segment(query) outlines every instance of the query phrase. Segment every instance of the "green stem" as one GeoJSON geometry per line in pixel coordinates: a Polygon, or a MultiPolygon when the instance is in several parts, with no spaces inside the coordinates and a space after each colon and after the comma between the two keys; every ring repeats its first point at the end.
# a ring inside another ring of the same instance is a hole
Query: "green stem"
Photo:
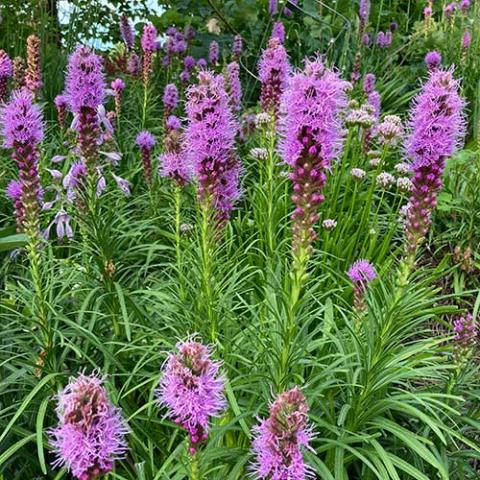
{"type": "Polygon", "coordinates": [[[201,478],[199,470],[197,454],[196,453],[190,457],[191,461],[190,460],[191,472],[190,479],[193,480],[201,480],[201,478]]]}
{"type": "Polygon", "coordinates": [[[175,241],[176,259],[177,273],[179,280],[179,289],[180,297],[183,301],[185,298],[185,292],[183,279],[182,264],[182,249],[181,226],[181,187],[176,184],[174,193],[175,213],[175,241]]]}

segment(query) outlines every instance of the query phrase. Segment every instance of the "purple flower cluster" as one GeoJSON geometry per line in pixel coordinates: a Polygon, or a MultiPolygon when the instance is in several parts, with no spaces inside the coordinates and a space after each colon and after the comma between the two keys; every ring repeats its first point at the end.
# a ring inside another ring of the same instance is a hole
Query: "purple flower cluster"
{"type": "Polygon", "coordinates": [[[278,22],[275,22],[272,29],[272,33],[271,37],[273,38],[277,38],[282,45],[285,41],[285,29],[284,24],[280,21],[276,21],[278,22]]]}
{"type": "Polygon", "coordinates": [[[241,35],[238,34],[234,36],[232,48],[232,55],[234,59],[239,59],[242,53],[243,49],[243,39],[241,35]]]}
{"type": "Polygon", "coordinates": [[[460,82],[453,77],[453,70],[435,70],[430,72],[428,81],[424,85],[419,95],[415,98],[413,107],[410,114],[409,133],[405,143],[406,154],[410,159],[413,172],[413,189],[409,204],[406,227],[407,245],[407,251],[413,255],[422,239],[427,233],[430,222],[430,216],[436,205],[436,197],[442,185],[441,177],[444,169],[446,159],[450,157],[460,145],[465,134],[464,101],[459,94],[460,82]]]}
{"type": "Polygon", "coordinates": [[[380,30],[377,34],[376,41],[376,45],[381,48],[389,48],[392,44],[393,39],[393,35],[391,31],[390,30],[385,32],[381,31],[380,30]]]}
{"type": "Polygon", "coordinates": [[[23,226],[25,219],[25,215],[24,206],[22,200],[23,185],[21,181],[15,180],[11,180],[7,185],[5,192],[6,196],[12,201],[14,209],[17,228],[19,232],[23,230],[23,226]]]}
{"type": "Polygon", "coordinates": [[[133,48],[135,40],[135,31],[127,15],[122,13],[120,20],[120,30],[121,36],[126,46],[127,50],[131,50],[133,48]]]}
{"type": "Polygon", "coordinates": [[[376,80],[376,76],[372,73],[367,73],[364,78],[363,85],[363,92],[368,95],[368,94],[372,93],[375,89],[376,80]]]}
{"type": "Polygon", "coordinates": [[[36,96],[43,85],[41,67],[41,55],[40,50],[41,44],[40,39],[37,35],[33,34],[27,37],[27,68],[25,82],[26,87],[36,96]]]}
{"type": "Polygon", "coordinates": [[[293,16],[293,12],[289,7],[289,5],[292,6],[296,7],[298,4],[298,0],[287,0],[286,3],[286,4],[283,10],[283,14],[288,18],[290,18],[293,16]]]}
{"type": "Polygon", "coordinates": [[[122,417],[121,410],[112,405],[102,381],[94,375],[88,376],[81,374],[76,379],[72,379],[62,392],[58,396],[58,405],[56,410],[58,418],[58,426],[50,431],[50,443],[57,457],[53,464],[54,467],[65,466],[79,480],[91,480],[112,470],[115,460],[123,458],[128,448],[124,436],[130,431],[122,417]]]}
{"type": "Polygon", "coordinates": [[[261,84],[261,96],[260,100],[262,107],[265,112],[272,112],[276,114],[280,103],[280,99],[287,86],[290,67],[286,50],[281,41],[276,37],[272,37],[269,41],[268,46],[262,53],[258,68],[261,84]]]}
{"type": "Polygon", "coordinates": [[[218,63],[219,59],[219,45],[216,41],[212,41],[209,46],[209,50],[208,61],[211,66],[215,66],[218,63]]]}
{"type": "Polygon", "coordinates": [[[12,77],[13,71],[13,65],[11,59],[5,51],[0,49],[0,103],[5,101],[7,98],[7,92],[8,80],[12,77]]]}
{"type": "Polygon", "coordinates": [[[226,81],[226,86],[230,101],[231,109],[238,112],[241,108],[242,92],[242,88],[240,80],[240,65],[235,60],[227,65],[225,77],[226,81]]]}
{"type": "Polygon", "coordinates": [[[444,14],[446,18],[450,18],[454,13],[457,8],[457,7],[456,3],[452,3],[454,2],[447,4],[444,8],[444,14]]]}
{"type": "Polygon", "coordinates": [[[163,60],[163,65],[169,65],[174,57],[178,56],[182,56],[187,50],[188,46],[188,40],[194,39],[195,33],[192,27],[188,26],[185,30],[185,33],[180,32],[174,27],[169,27],[167,30],[167,39],[165,45],[165,50],[166,54],[163,60]]]}
{"type": "Polygon", "coordinates": [[[178,102],[178,90],[175,84],[171,83],[166,85],[164,91],[162,99],[164,107],[164,117],[167,118],[171,115],[177,106],[178,102]]]}
{"type": "Polygon", "coordinates": [[[113,92],[114,96],[115,108],[115,116],[119,122],[121,111],[122,96],[122,92],[126,86],[124,81],[119,78],[115,78],[111,83],[111,88],[113,92]]]}
{"type": "Polygon", "coordinates": [[[13,61],[13,83],[14,89],[19,89],[25,87],[26,68],[26,64],[25,60],[21,57],[15,57],[13,61]]]}
{"type": "Polygon", "coordinates": [[[160,166],[159,172],[161,176],[171,178],[176,181],[179,186],[182,186],[190,181],[192,174],[192,169],[183,150],[182,139],[181,121],[175,116],[170,116],[166,122],[167,133],[164,142],[165,152],[159,156],[160,166]]]}
{"type": "Polygon", "coordinates": [[[160,403],[168,408],[168,416],[176,423],[185,429],[189,433],[190,447],[189,452],[193,455],[201,444],[205,442],[208,436],[210,417],[218,416],[226,407],[226,402],[224,398],[224,377],[219,373],[220,363],[212,361],[210,357],[211,353],[207,346],[192,340],[177,344],[177,352],[169,354],[168,358],[163,368],[163,373],[157,393],[160,403]]]}
{"type": "Polygon", "coordinates": [[[309,444],[312,437],[312,430],[308,423],[308,406],[302,392],[296,387],[279,395],[275,401],[270,407],[268,418],[261,421],[259,425],[254,427],[253,432],[255,437],[253,443],[253,451],[255,458],[253,469],[256,478],[272,480],[305,480],[309,478],[315,478],[313,471],[304,461],[303,450],[309,448],[309,444]]]}
{"type": "Polygon", "coordinates": [[[441,55],[439,52],[435,51],[431,51],[426,54],[425,58],[425,62],[427,66],[428,70],[432,71],[440,67],[442,59],[441,55]]]}
{"type": "Polygon", "coordinates": [[[471,35],[469,31],[467,30],[465,30],[462,39],[462,48],[464,51],[469,49],[468,48],[470,47],[471,43],[471,35]]]}
{"type": "Polygon", "coordinates": [[[67,111],[69,107],[69,99],[66,94],[62,93],[55,97],[54,102],[57,112],[57,117],[59,125],[62,130],[65,126],[65,123],[67,111]]]}
{"type": "Polygon", "coordinates": [[[149,23],[144,26],[143,33],[141,39],[141,45],[144,53],[143,60],[143,79],[145,88],[148,84],[152,67],[152,62],[153,54],[157,49],[157,31],[153,24],[149,23]]]}
{"type": "Polygon", "coordinates": [[[78,141],[81,154],[85,158],[90,174],[94,169],[94,163],[100,136],[100,125],[97,111],[102,106],[105,96],[105,78],[100,57],[91,51],[89,47],[83,46],[78,46],[69,59],[67,70],[65,92],[68,98],[69,105],[75,116],[74,124],[78,133],[78,141]]]}
{"type": "Polygon", "coordinates": [[[478,326],[471,313],[468,313],[455,319],[453,326],[455,334],[455,355],[458,361],[462,362],[469,358],[475,348],[477,339],[479,333],[478,326]]]}
{"type": "Polygon", "coordinates": [[[370,0],[360,0],[359,11],[360,24],[360,28],[361,36],[364,32],[365,28],[368,23],[370,12],[371,7],[370,0]]]}
{"type": "Polygon", "coordinates": [[[188,156],[188,163],[192,165],[199,183],[198,194],[200,201],[212,208],[220,225],[229,218],[234,202],[239,196],[239,179],[241,171],[241,167],[235,152],[235,136],[238,129],[230,108],[223,77],[206,71],[200,71],[198,75],[198,84],[190,86],[186,93],[187,101],[186,108],[188,120],[188,125],[185,134],[185,150],[188,156]]]}
{"type": "Polygon", "coordinates": [[[274,15],[278,13],[278,0],[269,0],[268,5],[268,12],[270,15],[274,15]]]}
{"type": "Polygon", "coordinates": [[[312,241],[316,238],[314,227],[319,218],[318,206],[324,199],[322,191],[326,181],[326,172],[329,168],[333,159],[337,157],[342,150],[344,131],[340,115],[347,105],[346,89],[350,88],[350,84],[340,79],[338,73],[325,67],[318,58],[314,61],[306,61],[305,69],[293,76],[285,93],[282,98],[280,131],[283,137],[280,148],[284,160],[291,168],[290,178],[293,184],[292,200],[296,207],[293,216],[293,248],[297,255],[301,251],[310,253],[312,241]]]}
{"type": "Polygon", "coordinates": [[[471,4],[470,0],[462,0],[460,3],[460,8],[463,13],[464,13],[470,8],[471,4]]]}
{"type": "Polygon", "coordinates": [[[38,166],[39,161],[38,144],[43,140],[43,121],[41,112],[39,107],[33,103],[33,95],[28,89],[21,89],[13,92],[10,102],[2,107],[0,113],[1,133],[4,139],[4,147],[12,149],[12,157],[16,161],[19,171],[20,183],[12,184],[10,190],[11,197],[14,198],[17,223],[18,231],[25,231],[30,238],[34,239],[39,236],[40,229],[39,220],[41,190],[38,166]]]}
{"type": "Polygon", "coordinates": [[[136,140],[137,146],[141,149],[143,168],[144,172],[144,176],[146,183],[150,186],[152,182],[152,171],[151,156],[152,150],[155,145],[156,141],[154,136],[150,132],[146,131],[142,131],[137,135],[136,140]]]}
{"type": "Polygon", "coordinates": [[[347,273],[348,276],[352,282],[354,287],[354,308],[359,312],[365,311],[366,307],[364,297],[369,283],[377,277],[377,275],[374,267],[368,260],[360,259],[353,263],[350,267],[347,273]]]}

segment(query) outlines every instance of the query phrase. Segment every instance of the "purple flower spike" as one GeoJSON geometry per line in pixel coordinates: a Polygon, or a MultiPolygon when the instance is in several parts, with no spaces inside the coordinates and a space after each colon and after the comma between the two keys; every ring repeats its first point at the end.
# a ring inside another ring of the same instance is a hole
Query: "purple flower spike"
{"type": "Polygon", "coordinates": [[[274,480],[304,480],[315,477],[312,469],[304,462],[303,450],[309,449],[309,444],[312,437],[312,429],[308,422],[308,406],[302,392],[296,387],[279,395],[270,408],[268,419],[261,420],[260,424],[253,429],[254,438],[252,449],[255,456],[255,462],[252,469],[257,479],[274,480]]]}
{"type": "Polygon", "coordinates": [[[210,349],[206,346],[192,340],[181,343],[177,343],[177,353],[170,353],[163,369],[163,373],[157,393],[160,404],[167,407],[169,417],[188,432],[190,443],[189,453],[193,455],[201,444],[205,442],[208,437],[210,417],[218,416],[226,407],[226,402],[224,396],[224,377],[219,373],[220,363],[212,361],[210,349]]]}
{"type": "Polygon", "coordinates": [[[58,418],[58,426],[50,431],[50,443],[57,457],[52,466],[57,467],[65,466],[77,480],[91,480],[111,471],[116,460],[123,458],[128,448],[124,436],[129,433],[129,429],[122,417],[121,410],[113,406],[111,402],[101,379],[93,375],[87,376],[81,374],[77,379],[72,378],[65,388],[58,396],[58,405],[56,410],[58,418]]]}
{"type": "Polygon", "coordinates": [[[148,52],[152,53],[156,51],[157,30],[152,23],[149,23],[144,26],[143,33],[141,39],[141,45],[144,52],[148,52]]]}
{"type": "Polygon", "coordinates": [[[54,100],[57,112],[57,117],[60,128],[62,129],[65,127],[65,123],[67,112],[68,107],[69,109],[69,99],[67,95],[62,93],[56,96],[54,100]]]}
{"type": "Polygon", "coordinates": [[[268,7],[268,12],[270,15],[274,15],[278,13],[278,0],[269,0],[268,7]]]}
{"type": "Polygon", "coordinates": [[[376,278],[377,276],[374,266],[367,260],[361,259],[352,264],[347,273],[354,286],[354,307],[357,312],[362,312],[366,309],[365,300],[365,293],[370,282],[376,278]]]}
{"type": "Polygon", "coordinates": [[[33,94],[25,88],[14,91],[9,103],[2,106],[0,110],[0,118],[1,134],[4,139],[4,147],[12,149],[12,157],[18,165],[20,184],[9,184],[8,193],[14,202],[14,206],[18,232],[25,232],[33,245],[40,241],[40,203],[43,191],[41,187],[38,168],[39,161],[38,144],[43,140],[43,118],[39,107],[33,103],[33,94]]]}
{"type": "Polygon", "coordinates": [[[435,51],[431,51],[426,54],[425,58],[425,62],[427,66],[428,70],[432,71],[440,67],[442,59],[441,55],[439,52],[435,51]]]}
{"type": "Polygon", "coordinates": [[[281,42],[279,43],[284,43],[285,41],[285,29],[284,24],[280,21],[274,23],[271,36],[272,38],[276,38],[281,42]]]}
{"type": "Polygon", "coordinates": [[[454,341],[455,339],[455,344],[454,348],[456,361],[459,363],[463,363],[468,361],[475,349],[477,337],[479,333],[478,324],[474,319],[471,313],[468,313],[457,318],[454,322],[453,327],[455,334],[454,341]]]}
{"type": "Polygon", "coordinates": [[[464,13],[470,8],[471,4],[470,0],[462,0],[460,3],[460,8],[463,13],[464,13]]]}
{"type": "Polygon", "coordinates": [[[444,7],[444,13],[446,18],[450,18],[456,10],[457,6],[455,3],[450,3],[444,7]]]}
{"type": "Polygon", "coordinates": [[[371,41],[370,35],[368,33],[364,33],[362,37],[362,44],[365,46],[369,46],[371,41]]]}
{"type": "Polygon", "coordinates": [[[103,71],[102,62],[101,58],[97,55],[88,47],[79,45],[69,59],[66,78],[66,90],[65,92],[69,99],[69,105],[74,113],[79,114],[85,108],[95,110],[104,102],[105,94],[105,77],[103,71]]]}
{"type": "Polygon", "coordinates": [[[206,69],[207,67],[207,62],[204,58],[200,58],[197,62],[197,67],[200,69],[206,69]]]}
{"type": "Polygon", "coordinates": [[[466,129],[465,122],[465,116],[463,110],[465,103],[459,94],[460,82],[453,77],[453,70],[438,70],[430,71],[428,80],[424,85],[420,93],[414,100],[413,107],[410,114],[409,133],[405,143],[406,153],[410,159],[413,172],[413,189],[410,199],[406,225],[407,251],[410,256],[414,255],[420,243],[427,233],[431,222],[430,217],[436,205],[436,197],[442,186],[442,175],[446,161],[462,144],[466,129]]]}
{"type": "Polygon", "coordinates": [[[369,283],[377,277],[376,271],[371,263],[367,260],[361,259],[354,262],[348,271],[348,275],[351,281],[355,284],[360,284],[365,288],[369,283]]]}
{"type": "Polygon", "coordinates": [[[234,36],[234,38],[232,48],[232,54],[235,59],[237,59],[241,56],[243,49],[243,41],[242,36],[238,34],[234,36]]]}
{"type": "Polygon", "coordinates": [[[194,57],[190,56],[186,56],[183,61],[184,65],[186,71],[191,72],[196,65],[196,61],[194,57]]]}
{"type": "Polygon", "coordinates": [[[43,85],[41,67],[41,55],[40,50],[41,44],[40,39],[37,35],[33,34],[27,38],[27,70],[25,80],[26,87],[31,91],[34,96],[36,96],[43,85]]]}
{"type": "Polygon", "coordinates": [[[13,63],[8,55],[5,51],[0,49],[0,103],[5,101],[7,97],[7,93],[8,79],[12,77],[13,71],[13,63]]]}
{"type": "Polygon", "coordinates": [[[153,54],[157,48],[156,38],[157,40],[157,31],[153,24],[149,23],[144,26],[143,33],[141,40],[141,45],[144,52],[143,65],[143,79],[145,88],[148,84],[152,67],[152,60],[153,54]]]}
{"type": "Polygon", "coordinates": [[[238,62],[234,61],[227,65],[226,74],[226,81],[227,91],[229,95],[230,103],[231,107],[234,111],[238,111],[241,109],[242,89],[240,79],[240,67],[238,62]]]}
{"type": "Polygon", "coordinates": [[[156,143],[155,137],[151,133],[147,131],[143,131],[138,134],[136,138],[136,142],[140,149],[141,150],[143,167],[144,171],[144,176],[146,183],[150,186],[152,182],[152,173],[151,154],[154,147],[156,143]]]}
{"type": "Polygon", "coordinates": [[[78,133],[78,144],[83,157],[85,158],[89,174],[94,175],[95,159],[100,139],[100,122],[98,112],[103,104],[105,96],[105,78],[100,57],[91,51],[90,47],[78,46],[70,57],[67,69],[66,84],[66,94],[68,98],[70,107],[75,115],[74,124],[78,133]]]}
{"type": "Polygon", "coordinates": [[[16,222],[18,231],[22,230],[25,219],[25,213],[23,204],[22,199],[23,185],[21,181],[15,180],[11,180],[7,185],[5,192],[6,196],[13,202],[14,209],[16,222]]]}
{"type": "Polygon", "coordinates": [[[140,63],[140,59],[138,55],[134,52],[132,52],[129,57],[127,63],[127,73],[133,76],[138,76],[140,72],[141,67],[140,63]]]}
{"type": "Polygon", "coordinates": [[[131,24],[130,20],[126,14],[122,14],[120,21],[120,30],[121,36],[126,46],[127,50],[131,50],[133,48],[135,39],[135,31],[131,24]]]}
{"type": "Polygon", "coordinates": [[[270,112],[277,113],[281,97],[287,86],[290,67],[288,60],[288,56],[285,48],[281,42],[277,37],[272,37],[269,41],[268,46],[263,52],[258,67],[260,80],[262,84],[261,89],[261,96],[260,100],[262,107],[265,112],[270,112]]]}
{"type": "Polygon", "coordinates": [[[124,88],[125,90],[125,84],[123,80],[119,78],[115,78],[111,83],[111,86],[112,90],[117,91],[122,91],[124,88]]]}
{"type": "Polygon", "coordinates": [[[209,49],[209,53],[208,60],[210,65],[214,66],[218,63],[219,59],[219,46],[217,42],[213,40],[210,44],[209,49]]]}
{"type": "Polygon", "coordinates": [[[360,18],[360,31],[363,33],[368,22],[368,18],[370,17],[370,0],[360,0],[360,7],[358,10],[358,15],[360,18]]]}
{"type": "Polygon", "coordinates": [[[462,39],[462,49],[467,51],[471,44],[471,35],[469,31],[467,30],[465,30],[462,39]]]}
{"type": "Polygon", "coordinates": [[[376,78],[374,74],[372,73],[367,73],[364,78],[363,85],[363,89],[364,93],[369,94],[373,92],[375,88],[376,78]]]}
{"type": "Polygon", "coordinates": [[[292,200],[296,208],[293,214],[293,249],[296,255],[311,253],[311,245],[316,236],[314,226],[319,219],[318,206],[324,199],[322,191],[326,181],[326,174],[333,160],[340,154],[343,145],[344,129],[340,115],[347,105],[346,89],[350,88],[350,84],[340,79],[338,73],[326,68],[318,58],[314,61],[306,61],[304,71],[296,73],[292,78],[286,91],[282,98],[280,131],[283,137],[280,146],[283,159],[292,169],[290,176],[293,186],[292,200]]]}
{"type": "Polygon", "coordinates": [[[235,201],[239,196],[239,177],[242,170],[234,149],[235,144],[234,140],[238,127],[230,108],[223,77],[206,71],[200,71],[198,75],[198,85],[193,85],[189,87],[186,94],[187,100],[186,108],[188,119],[188,126],[185,133],[185,150],[188,156],[188,163],[192,165],[197,176],[199,185],[198,192],[199,200],[208,208],[212,208],[215,213],[219,228],[229,217],[235,201]]]}
{"type": "Polygon", "coordinates": [[[164,107],[164,117],[167,118],[171,115],[177,106],[178,102],[178,90],[175,84],[167,84],[165,87],[162,100],[164,107]]]}

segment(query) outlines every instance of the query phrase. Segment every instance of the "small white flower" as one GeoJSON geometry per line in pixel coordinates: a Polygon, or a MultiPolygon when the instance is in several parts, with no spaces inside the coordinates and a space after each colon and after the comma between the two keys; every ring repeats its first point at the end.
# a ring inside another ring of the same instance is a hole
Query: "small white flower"
{"type": "Polygon", "coordinates": [[[351,170],[351,174],[353,178],[357,180],[361,180],[365,177],[366,173],[363,169],[357,168],[352,168],[351,170]]]}
{"type": "Polygon", "coordinates": [[[397,180],[397,188],[402,191],[407,192],[411,191],[413,187],[412,181],[407,177],[399,177],[397,180]]]}
{"type": "Polygon", "coordinates": [[[267,159],[268,155],[268,153],[267,149],[263,148],[252,148],[250,151],[250,155],[254,158],[259,160],[263,160],[267,159]]]}
{"type": "Polygon", "coordinates": [[[379,163],[380,165],[381,159],[377,157],[375,158],[371,158],[369,161],[369,165],[374,168],[378,167],[379,163]]]}
{"type": "Polygon", "coordinates": [[[333,230],[337,225],[337,221],[333,219],[324,219],[322,223],[323,228],[324,228],[329,231],[333,230]]]}
{"type": "Polygon", "coordinates": [[[393,175],[392,175],[388,172],[383,171],[377,176],[376,181],[377,185],[382,188],[385,189],[389,188],[395,181],[395,179],[393,175]]]}
{"type": "Polygon", "coordinates": [[[406,175],[410,173],[411,171],[409,164],[405,163],[402,162],[395,165],[394,168],[397,173],[401,175],[406,175]]]}

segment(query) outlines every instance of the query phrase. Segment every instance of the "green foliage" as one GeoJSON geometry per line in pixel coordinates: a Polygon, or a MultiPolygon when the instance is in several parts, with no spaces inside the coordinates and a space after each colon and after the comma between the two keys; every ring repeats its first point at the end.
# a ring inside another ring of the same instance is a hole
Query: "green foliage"
{"type": "MultiPolygon", "coordinates": [[[[459,365],[454,356],[452,318],[467,309],[476,315],[480,309],[479,150],[474,141],[447,162],[444,185],[430,231],[407,286],[399,288],[397,271],[403,251],[403,234],[399,211],[409,195],[394,187],[382,191],[375,182],[381,170],[391,172],[404,156],[401,145],[378,147],[381,164],[371,167],[360,128],[350,127],[343,154],[329,172],[320,219],[337,219],[337,227],[329,232],[319,226],[312,256],[300,274],[292,268],[290,183],[278,151],[278,138],[273,123],[259,127],[237,146],[243,164],[242,197],[221,236],[209,230],[209,218],[197,201],[194,184],[181,189],[157,175],[150,190],[143,179],[139,152],[134,143],[137,132],[146,127],[157,136],[159,154],[164,136],[161,97],[164,85],[178,75],[178,64],[163,69],[157,56],[149,89],[145,92],[140,80],[128,76],[120,120],[111,146],[123,154],[117,171],[132,183],[132,195],[127,198],[110,184],[87,216],[73,205],[67,206],[75,232],[73,241],[48,240],[41,250],[41,278],[32,278],[30,265],[22,249],[27,239],[15,231],[11,203],[0,197],[0,325],[0,479],[69,478],[66,470],[52,470],[48,430],[56,424],[55,396],[73,374],[96,371],[104,375],[111,400],[121,408],[132,432],[128,435],[129,453],[106,478],[110,480],[179,480],[193,478],[184,430],[169,420],[155,398],[161,366],[177,341],[195,333],[213,348],[215,358],[222,360],[228,409],[220,418],[213,420],[210,438],[198,457],[199,479],[247,479],[251,462],[251,428],[266,414],[273,395],[298,384],[306,395],[316,436],[306,457],[320,480],[471,480],[478,479],[480,410],[477,358],[459,365]],[[380,277],[368,289],[365,313],[354,310],[347,268],[360,257],[373,261],[380,277]],[[43,306],[49,325],[52,347],[44,356],[45,329],[36,315],[38,282],[42,284],[43,306]],[[359,183],[352,179],[351,168],[364,168],[367,176],[359,183]],[[260,161],[251,154],[252,148],[265,148],[268,156],[260,161]]],[[[42,24],[44,87],[42,101],[47,122],[40,163],[43,185],[52,184],[47,168],[58,168],[65,175],[74,159],[71,131],[60,131],[51,100],[62,90],[67,47],[87,37],[117,43],[118,15],[134,8],[144,20],[149,12],[145,2],[115,2],[116,12],[99,2],[75,1],[76,14],[67,31],[61,31],[63,47],[56,42],[57,26],[45,2],[7,2],[2,5],[4,35],[0,45],[13,55],[24,54],[24,38],[42,24]],[[51,167],[53,155],[66,155],[64,162],[51,167]]],[[[421,15],[424,2],[386,0],[373,3],[370,30],[386,29],[393,18],[401,25],[391,50],[365,49],[362,70],[376,72],[383,114],[404,114],[424,75],[423,56],[430,48],[442,48],[447,63],[458,63],[465,94],[473,100],[478,89],[478,34],[462,65],[458,49],[449,49],[450,38],[460,39],[464,26],[459,17],[449,37],[442,22],[425,35],[421,15]]],[[[205,55],[210,39],[220,40],[226,61],[234,32],[242,32],[248,49],[242,60],[245,113],[257,113],[258,87],[254,69],[274,21],[266,13],[266,0],[177,0],[162,3],[167,12],[150,18],[163,31],[170,25],[192,25],[200,31],[191,50],[196,57],[205,55]],[[219,36],[208,32],[206,22],[214,16],[222,28],[219,36]]],[[[305,0],[286,23],[288,48],[293,65],[299,66],[303,57],[320,50],[348,76],[357,50],[358,17],[351,1],[323,2],[305,0]]],[[[0,153],[0,186],[2,191],[17,169],[4,148],[0,153]]],[[[475,132],[477,108],[472,100],[469,109],[470,132],[475,132]]],[[[56,211],[42,211],[42,227],[51,224],[56,211]]],[[[350,97],[364,99],[357,84],[350,97]]],[[[122,49],[114,47],[108,53],[112,59],[122,49]]],[[[46,200],[54,199],[52,191],[46,189],[46,200]]]]}

